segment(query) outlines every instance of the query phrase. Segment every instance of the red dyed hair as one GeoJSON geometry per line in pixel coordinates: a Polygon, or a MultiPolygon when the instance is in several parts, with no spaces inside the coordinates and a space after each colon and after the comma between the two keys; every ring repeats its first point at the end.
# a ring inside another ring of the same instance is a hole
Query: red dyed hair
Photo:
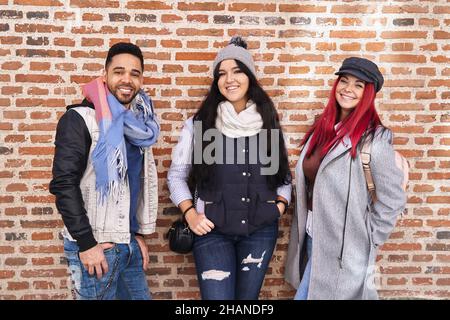
{"type": "Polygon", "coordinates": [[[345,136],[349,136],[352,144],[351,153],[351,157],[355,159],[356,153],[356,148],[363,134],[367,132],[372,133],[377,126],[381,125],[381,121],[377,112],[376,113],[374,102],[376,96],[373,83],[366,83],[361,101],[357,105],[354,109],[340,124],[336,131],[334,128],[338,120],[340,107],[337,103],[335,95],[337,85],[341,77],[338,77],[333,86],[331,91],[329,100],[325,109],[319,118],[307,133],[301,144],[304,145],[312,134],[311,142],[305,156],[309,156],[317,146],[321,148],[321,157],[324,157],[332,147],[340,143],[345,136]]]}

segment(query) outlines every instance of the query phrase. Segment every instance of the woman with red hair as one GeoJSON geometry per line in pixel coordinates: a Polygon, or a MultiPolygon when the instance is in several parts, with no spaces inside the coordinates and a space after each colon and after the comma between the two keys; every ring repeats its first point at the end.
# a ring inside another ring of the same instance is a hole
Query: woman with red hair
{"type": "Polygon", "coordinates": [[[324,111],[308,132],[302,142],[302,150],[296,168],[296,208],[291,230],[285,278],[298,290],[294,299],[378,299],[374,281],[375,259],[378,247],[385,242],[395,225],[398,214],[404,209],[406,198],[402,185],[403,173],[395,164],[395,156],[392,144],[392,132],[383,126],[375,108],[375,96],[383,84],[383,77],[376,64],[364,58],[352,57],[345,60],[337,73],[338,77],[333,85],[328,103],[324,111]],[[372,142],[370,167],[376,189],[376,201],[373,201],[366,187],[366,181],[360,156],[362,146],[367,141],[372,142]]]}

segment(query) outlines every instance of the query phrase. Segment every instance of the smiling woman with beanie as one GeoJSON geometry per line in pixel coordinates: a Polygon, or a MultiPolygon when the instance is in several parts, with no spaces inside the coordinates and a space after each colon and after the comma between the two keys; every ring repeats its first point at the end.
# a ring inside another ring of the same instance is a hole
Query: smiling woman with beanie
{"type": "Polygon", "coordinates": [[[218,53],[213,65],[213,82],[207,95],[194,117],[187,120],[172,156],[172,164],[168,174],[168,183],[171,199],[182,211],[192,231],[196,234],[193,250],[202,299],[257,299],[278,237],[278,219],[286,211],[291,195],[290,174],[286,149],[277,114],[272,101],[256,80],[256,72],[252,56],[246,49],[246,44],[240,37],[236,37],[218,53]],[[191,190],[198,194],[198,201],[194,204],[191,190]],[[209,142],[210,136],[214,136],[213,142],[209,142]],[[210,153],[211,145],[215,152],[210,153]]]}

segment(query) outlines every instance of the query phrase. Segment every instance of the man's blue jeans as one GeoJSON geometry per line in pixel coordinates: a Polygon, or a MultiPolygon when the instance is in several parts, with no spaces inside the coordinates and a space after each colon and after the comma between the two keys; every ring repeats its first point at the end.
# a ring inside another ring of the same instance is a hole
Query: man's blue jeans
{"type": "Polygon", "coordinates": [[[79,257],[79,250],[78,245],[74,242],[64,238],[64,250],[71,274],[72,290],[75,299],[84,300],[112,300],[116,299],[125,300],[150,300],[151,297],[143,267],[142,255],[136,239],[132,237],[130,244],[116,244],[111,248],[103,251],[108,264],[108,272],[98,279],[96,275],[91,276],[82,264],[79,257]]]}
{"type": "Polygon", "coordinates": [[[271,259],[278,235],[278,221],[272,224],[262,228],[247,236],[235,236],[225,235],[214,231],[202,236],[196,236],[193,249],[196,268],[202,299],[209,300],[254,300],[258,299],[259,294],[269,263],[271,259]]]}
{"type": "Polygon", "coordinates": [[[312,239],[308,234],[305,239],[306,241],[308,260],[301,282],[294,298],[294,300],[307,300],[308,295],[310,278],[311,270],[311,266],[312,244],[312,239]]]}

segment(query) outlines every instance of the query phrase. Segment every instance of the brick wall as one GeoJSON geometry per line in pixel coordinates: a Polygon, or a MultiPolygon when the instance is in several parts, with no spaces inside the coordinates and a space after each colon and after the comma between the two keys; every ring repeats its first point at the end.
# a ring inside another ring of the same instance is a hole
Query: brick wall
{"type": "MultiPolygon", "coordinates": [[[[52,163],[54,132],[58,118],[64,113],[65,105],[80,101],[80,84],[100,74],[109,45],[119,41],[131,41],[141,46],[145,55],[145,86],[150,88],[162,126],[162,135],[154,149],[160,180],[160,207],[156,233],[148,237],[151,266],[148,279],[154,297],[160,299],[197,299],[199,295],[192,256],[171,254],[163,235],[178,213],[169,200],[166,181],[171,152],[183,123],[197,108],[211,81],[211,65],[217,51],[235,34],[245,36],[255,57],[259,78],[276,103],[288,141],[290,159],[293,169],[299,156],[297,145],[314,118],[323,108],[336,70],[344,58],[351,55],[362,55],[377,62],[385,75],[385,86],[379,95],[377,106],[386,125],[395,131],[397,149],[407,156],[412,166],[407,215],[400,220],[390,239],[379,251],[379,271],[381,275],[381,296],[385,298],[421,297],[426,298],[450,298],[450,265],[449,126],[450,70],[449,65],[450,7],[445,0],[415,1],[283,1],[257,0],[227,1],[25,0],[0,0],[0,299],[70,299],[61,239],[59,233],[62,223],[48,190],[52,163]]],[[[279,239],[261,294],[262,299],[292,299],[294,292],[282,279],[292,212],[282,219],[279,239]]]]}

